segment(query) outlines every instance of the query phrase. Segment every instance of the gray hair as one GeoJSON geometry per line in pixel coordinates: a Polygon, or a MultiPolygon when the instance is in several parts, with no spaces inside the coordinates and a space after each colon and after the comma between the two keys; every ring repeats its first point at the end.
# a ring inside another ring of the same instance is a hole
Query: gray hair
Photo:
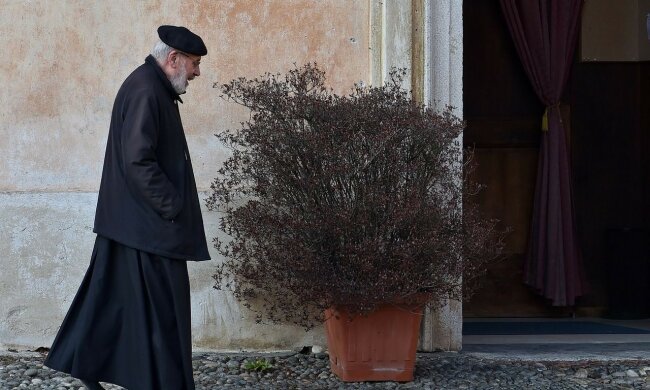
{"type": "Polygon", "coordinates": [[[154,46],[151,52],[151,54],[160,64],[164,63],[169,53],[174,49],[166,44],[160,40],[154,45],[154,46]]]}

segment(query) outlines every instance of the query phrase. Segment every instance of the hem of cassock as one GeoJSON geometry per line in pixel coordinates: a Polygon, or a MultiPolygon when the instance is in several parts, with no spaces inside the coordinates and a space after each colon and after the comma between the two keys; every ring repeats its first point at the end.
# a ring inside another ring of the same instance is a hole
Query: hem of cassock
{"type": "Polygon", "coordinates": [[[89,267],[45,361],[45,366],[67,373],[76,378],[113,383],[129,389],[194,389],[192,366],[190,294],[186,262],[168,258],[131,248],[101,236],[97,236],[89,267]]]}

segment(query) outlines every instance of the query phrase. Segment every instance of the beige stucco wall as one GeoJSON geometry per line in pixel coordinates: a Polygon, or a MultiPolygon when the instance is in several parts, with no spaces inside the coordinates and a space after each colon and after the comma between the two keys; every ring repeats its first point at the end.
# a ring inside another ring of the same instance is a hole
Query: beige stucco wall
{"type": "MultiPolygon", "coordinates": [[[[248,116],[242,109],[222,100],[213,85],[241,76],[255,76],[265,72],[282,72],[296,65],[315,60],[328,74],[331,85],[337,92],[346,92],[354,82],[381,83],[391,66],[413,68],[413,61],[422,61],[421,75],[408,74],[423,80],[423,101],[439,109],[450,103],[462,113],[462,0],[202,0],[188,1],[120,0],[112,2],[81,0],[2,0],[0,8],[0,42],[7,56],[0,64],[0,156],[0,346],[28,347],[49,346],[72,300],[89,261],[94,238],[92,223],[113,96],[126,76],[142,62],[156,38],[155,30],[159,24],[182,24],[204,37],[210,54],[202,60],[202,76],[192,82],[181,109],[200,191],[205,190],[226,155],[212,134],[222,129],[235,127],[248,116]],[[414,29],[414,9],[423,12],[422,24],[414,29]],[[423,44],[416,56],[412,47],[423,44]],[[415,30],[422,36],[414,40],[415,30]]],[[[227,350],[240,349],[284,349],[324,343],[322,328],[309,333],[293,327],[256,325],[251,316],[230,295],[212,289],[212,269],[220,259],[213,250],[213,262],[189,263],[192,290],[193,334],[195,348],[227,350]]],[[[426,313],[420,346],[426,350],[457,350],[461,348],[462,304],[452,301],[440,310],[426,313]]],[[[219,234],[216,214],[203,210],[208,239],[219,234]]]]}
{"type": "MultiPolygon", "coordinates": [[[[220,98],[213,85],[240,76],[253,76],[266,72],[281,72],[297,64],[315,60],[327,73],[334,89],[345,92],[354,82],[370,80],[369,32],[369,0],[205,0],[185,1],[123,0],[109,1],[71,0],[2,0],[0,8],[0,45],[5,53],[0,64],[0,305],[0,346],[38,347],[50,345],[89,263],[94,236],[92,229],[95,203],[113,98],[123,79],[144,60],[156,38],[155,30],[159,24],[186,25],[203,37],[210,54],[202,60],[202,76],[191,82],[181,109],[200,190],[206,190],[225,153],[212,134],[222,129],[236,127],[247,113],[220,98]]],[[[213,290],[210,275],[218,257],[213,251],[213,262],[189,263],[192,287],[193,335],[195,347],[217,349],[282,349],[324,343],[320,328],[308,334],[298,328],[257,325],[230,295],[213,290]]],[[[204,212],[208,238],[217,234],[217,214],[204,212]]]]}
{"type": "Polygon", "coordinates": [[[187,25],[204,38],[210,54],[202,62],[202,76],[193,82],[181,108],[192,149],[199,186],[206,188],[212,176],[210,170],[216,167],[222,156],[212,134],[220,128],[235,126],[241,117],[241,111],[218,98],[219,92],[212,88],[214,82],[223,82],[239,76],[254,76],[266,71],[277,72],[308,61],[316,61],[326,70],[333,85],[344,89],[356,81],[367,79],[369,73],[368,34],[368,6],[366,1],[273,0],[161,1],[122,0],[109,2],[80,0],[3,0],[0,9],[0,42],[7,58],[0,62],[0,76],[2,80],[0,113],[2,142],[0,146],[3,165],[0,171],[0,191],[96,191],[110,112],[114,96],[124,78],[143,61],[157,37],[156,27],[165,23],[187,25]]]}

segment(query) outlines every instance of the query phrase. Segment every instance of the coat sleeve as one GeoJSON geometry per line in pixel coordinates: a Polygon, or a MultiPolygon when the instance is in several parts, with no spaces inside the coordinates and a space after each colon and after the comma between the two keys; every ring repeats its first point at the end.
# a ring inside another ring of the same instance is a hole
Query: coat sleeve
{"type": "Polygon", "coordinates": [[[155,95],[144,93],[134,93],[125,103],[123,110],[123,124],[121,138],[122,161],[128,187],[143,199],[164,219],[173,220],[182,209],[182,201],[177,190],[159,165],[156,152],[160,127],[158,111],[158,104],[155,95]]]}

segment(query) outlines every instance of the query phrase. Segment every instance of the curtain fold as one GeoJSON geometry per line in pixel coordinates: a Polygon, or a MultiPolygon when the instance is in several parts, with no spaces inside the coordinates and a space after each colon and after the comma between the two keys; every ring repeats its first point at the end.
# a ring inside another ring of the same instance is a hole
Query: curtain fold
{"type": "Polygon", "coordinates": [[[570,165],[564,128],[559,107],[561,96],[568,79],[574,55],[583,0],[500,0],[501,7],[520,59],[527,75],[537,95],[546,108],[539,152],[537,178],[529,241],[524,266],[524,282],[541,295],[551,300],[553,306],[571,306],[575,304],[575,299],[585,293],[586,285],[577,235],[573,202],[570,165]]]}

